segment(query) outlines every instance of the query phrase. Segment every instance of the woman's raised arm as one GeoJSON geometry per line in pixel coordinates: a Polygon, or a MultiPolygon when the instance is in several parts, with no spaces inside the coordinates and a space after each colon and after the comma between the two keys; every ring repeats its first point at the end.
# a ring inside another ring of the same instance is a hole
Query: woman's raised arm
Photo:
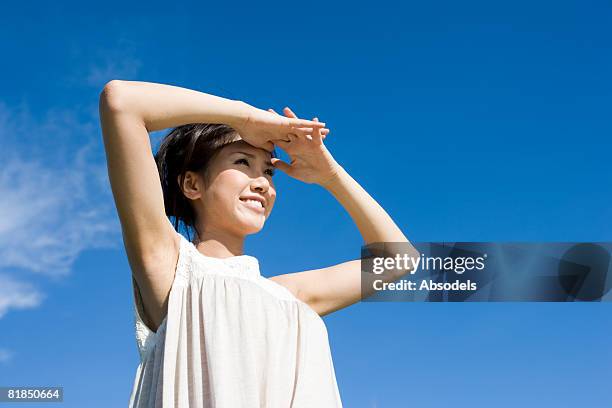
{"type": "Polygon", "coordinates": [[[179,242],[171,224],[166,216],[161,183],[151,147],[148,132],[192,123],[220,123],[229,125],[238,131],[244,140],[255,146],[272,150],[273,146],[271,140],[285,138],[287,132],[297,126],[311,126],[311,121],[289,119],[280,121],[277,115],[253,107],[245,103],[175,86],[154,83],[113,80],[106,84],[100,95],[99,109],[110,183],[122,229],[123,238],[129,262],[142,294],[152,325],[156,327],[164,315],[162,306],[166,299],[172,283],[177,259],[179,242]]]}
{"type": "MultiPolygon", "coordinates": [[[[281,142],[276,143],[287,152],[292,159],[291,164],[273,158],[274,166],[285,172],[290,176],[307,183],[318,184],[332,194],[348,213],[356,225],[366,245],[385,243],[380,250],[375,247],[370,248],[374,256],[392,256],[396,252],[401,252],[416,260],[420,255],[395,222],[378,202],[338,164],[324,144],[321,133],[315,132],[311,139],[293,138],[289,143],[281,142]]],[[[285,286],[320,315],[326,315],[355,303],[373,293],[370,282],[362,283],[362,279],[369,279],[370,275],[361,273],[361,260],[357,259],[320,269],[277,275],[270,279],[285,286]]],[[[394,269],[376,277],[383,282],[391,282],[410,272],[410,269],[400,270],[394,269]]],[[[290,109],[285,108],[285,116],[296,117],[290,109]]]]}
{"type": "Polygon", "coordinates": [[[175,233],[165,214],[162,189],[149,138],[148,132],[197,122],[220,123],[237,125],[248,117],[249,108],[247,104],[191,90],[168,85],[142,82],[113,80],[106,84],[100,95],[99,110],[110,182],[122,229],[124,242],[130,263],[134,270],[142,269],[148,258],[160,256],[159,251],[167,253],[163,248],[175,247],[175,233]]]}

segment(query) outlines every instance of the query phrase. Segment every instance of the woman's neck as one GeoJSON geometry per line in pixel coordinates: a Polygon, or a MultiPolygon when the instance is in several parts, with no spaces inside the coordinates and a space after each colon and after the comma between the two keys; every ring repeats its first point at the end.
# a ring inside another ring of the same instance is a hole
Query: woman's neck
{"type": "Polygon", "coordinates": [[[238,236],[224,232],[218,231],[204,231],[201,237],[196,233],[196,236],[194,244],[200,253],[210,257],[224,258],[243,255],[244,243],[244,237],[238,236]]]}

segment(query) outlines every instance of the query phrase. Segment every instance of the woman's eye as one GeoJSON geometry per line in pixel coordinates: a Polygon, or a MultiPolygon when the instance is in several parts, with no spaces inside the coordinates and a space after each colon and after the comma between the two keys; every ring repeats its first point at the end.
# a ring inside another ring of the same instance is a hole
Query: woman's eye
{"type": "MultiPolygon", "coordinates": [[[[235,164],[242,163],[246,163],[247,167],[249,165],[249,161],[248,163],[247,159],[242,158],[235,161],[235,164]]],[[[267,169],[266,172],[268,174],[271,176],[274,176],[275,172],[275,170],[273,169],[267,169]]]]}

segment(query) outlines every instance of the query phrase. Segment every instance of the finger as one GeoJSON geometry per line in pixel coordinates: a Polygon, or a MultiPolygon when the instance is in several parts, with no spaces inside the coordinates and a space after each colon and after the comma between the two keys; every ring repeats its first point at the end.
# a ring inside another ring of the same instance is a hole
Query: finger
{"type": "Polygon", "coordinates": [[[275,114],[280,116],[278,113],[271,108],[269,108],[268,111],[275,114]]]}
{"type": "Polygon", "coordinates": [[[312,127],[321,128],[325,127],[325,123],[323,122],[316,122],[302,119],[286,118],[287,122],[286,122],[288,126],[295,127],[312,127]]]}
{"type": "Polygon", "coordinates": [[[308,140],[312,140],[311,134],[312,135],[315,133],[313,128],[296,128],[292,130],[293,134],[299,137],[307,138],[308,140]]]}
{"type": "Polygon", "coordinates": [[[311,128],[298,128],[300,129],[296,129],[292,130],[295,132],[296,139],[301,138],[305,138],[308,140],[313,140],[312,134],[313,136],[314,132],[315,131],[311,128]]]}
{"type": "MultiPolygon", "coordinates": [[[[314,130],[311,140],[314,140],[317,144],[321,144],[322,143],[322,139],[321,130],[320,128],[314,130]]],[[[313,120],[314,122],[318,122],[318,117],[314,117],[313,120]]]]}
{"type": "Polygon", "coordinates": [[[291,166],[287,163],[277,158],[272,158],[271,161],[274,167],[288,174],[292,171],[291,166]]]}
{"type": "MultiPolygon", "coordinates": [[[[303,128],[295,127],[297,128],[292,128],[291,132],[292,131],[297,130],[302,130],[308,132],[312,132],[318,128],[303,128]]],[[[326,134],[330,133],[330,129],[326,128],[321,128],[320,131],[322,134],[326,134]]]]}
{"type": "Polygon", "coordinates": [[[297,118],[297,116],[289,107],[285,107],[283,110],[286,116],[292,118],[297,118]]]}

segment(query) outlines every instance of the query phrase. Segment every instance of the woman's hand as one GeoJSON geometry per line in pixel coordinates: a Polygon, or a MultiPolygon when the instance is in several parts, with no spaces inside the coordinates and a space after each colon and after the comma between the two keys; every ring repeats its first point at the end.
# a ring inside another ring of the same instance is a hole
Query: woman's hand
{"type": "Polygon", "coordinates": [[[294,116],[284,117],[274,113],[259,109],[249,105],[245,104],[245,112],[243,119],[231,124],[231,125],[240,135],[246,142],[256,147],[264,149],[271,152],[274,147],[274,143],[282,141],[290,141],[288,134],[293,134],[299,137],[304,137],[316,130],[324,129],[325,123],[300,119],[294,116]]]}
{"type": "MultiPolygon", "coordinates": [[[[324,185],[336,176],[341,166],[336,162],[322,141],[330,130],[318,127],[314,127],[313,131],[309,132],[291,133],[287,134],[289,141],[276,140],[274,143],[282,148],[291,157],[291,163],[289,164],[277,158],[272,158],[273,165],[295,179],[302,181],[309,184],[314,184],[324,185]]],[[[284,113],[288,118],[297,119],[297,117],[288,107],[284,109],[284,113]]],[[[313,118],[313,123],[320,123],[317,118],[313,118]]],[[[270,108],[270,112],[282,118],[270,108]]]]}

